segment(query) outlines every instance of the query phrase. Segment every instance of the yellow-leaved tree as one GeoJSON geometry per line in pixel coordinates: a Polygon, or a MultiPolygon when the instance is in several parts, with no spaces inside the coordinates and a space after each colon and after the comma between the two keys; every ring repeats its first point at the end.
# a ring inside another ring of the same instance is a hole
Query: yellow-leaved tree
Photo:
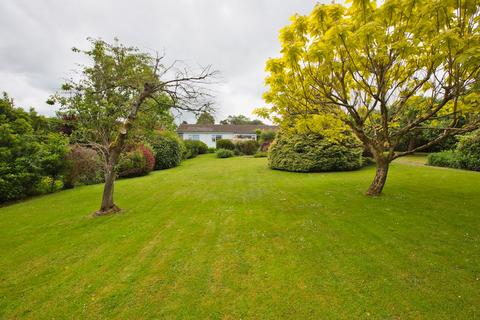
{"type": "Polygon", "coordinates": [[[376,175],[367,192],[368,195],[379,195],[383,190],[391,160],[429,147],[450,136],[474,130],[480,127],[480,95],[479,91],[480,67],[480,7],[476,0],[386,0],[380,7],[375,1],[363,0],[354,0],[347,6],[336,4],[327,5],[317,4],[309,16],[293,15],[290,24],[280,31],[281,57],[269,59],[266,66],[268,74],[266,81],[268,90],[263,97],[270,107],[257,109],[257,114],[271,119],[280,124],[298,127],[316,127],[321,128],[334,139],[345,132],[345,127],[352,131],[371,153],[376,161],[376,175]],[[419,130],[433,130],[438,135],[425,144],[407,151],[395,151],[403,136],[419,130]]]}

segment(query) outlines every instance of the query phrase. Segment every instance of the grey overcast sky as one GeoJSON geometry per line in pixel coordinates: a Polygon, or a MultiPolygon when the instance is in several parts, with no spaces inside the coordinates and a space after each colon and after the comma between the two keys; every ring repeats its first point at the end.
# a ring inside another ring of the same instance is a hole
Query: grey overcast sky
{"type": "Polygon", "coordinates": [[[211,65],[221,72],[220,84],[215,85],[217,114],[215,115],[217,122],[231,114],[244,114],[250,117],[253,109],[264,104],[261,97],[264,90],[264,68],[267,58],[279,55],[278,31],[289,22],[289,18],[295,13],[308,14],[317,1],[303,0],[140,0],[133,1],[117,0],[48,0],[44,1],[28,0],[1,0],[0,5],[0,91],[6,91],[23,108],[33,107],[42,114],[53,115],[56,110],[45,103],[49,95],[56,91],[64,79],[70,75],[80,57],[71,51],[71,47],[87,48],[87,37],[101,38],[110,42],[117,36],[123,44],[136,46],[143,50],[165,51],[167,60],[183,60],[190,65],[211,65]]]}

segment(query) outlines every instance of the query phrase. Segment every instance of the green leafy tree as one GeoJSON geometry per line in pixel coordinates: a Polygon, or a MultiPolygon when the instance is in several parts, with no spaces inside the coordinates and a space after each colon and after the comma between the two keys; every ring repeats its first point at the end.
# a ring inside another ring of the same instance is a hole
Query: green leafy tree
{"type": "Polygon", "coordinates": [[[225,119],[221,121],[220,120],[220,124],[242,125],[263,125],[264,123],[260,120],[256,119],[252,120],[249,118],[243,115],[230,115],[225,119]]]}
{"type": "Polygon", "coordinates": [[[203,112],[198,116],[196,124],[214,124],[215,122],[215,118],[211,114],[207,112],[203,112]]]}
{"type": "Polygon", "coordinates": [[[0,202],[18,199],[37,193],[39,184],[43,177],[50,176],[53,185],[63,172],[65,165],[65,158],[68,142],[64,136],[56,133],[48,133],[47,118],[38,115],[32,110],[28,113],[20,108],[16,108],[8,95],[4,94],[0,101],[0,202]]]}
{"type": "Polygon", "coordinates": [[[282,29],[280,35],[282,56],[266,62],[268,90],[263,97],[272,107],[257,110],[257,114],[270,118],[283,126],[322,132],[333,140],[341,140],[344,130],[352,131],[372,154],[376,162],[375,178],[367,191],[367,195],[380,195],[385,184],[390,163],[395,159],[430,147],[453,135],[474,130],[480,125],[479,110],[480,94],[474,87],[478,86],[480,62],[480,7],[476,0],[387,0],[379,7],[374,0],[354,0],[348,8],[339,4],[325,5],[317,4],[309,16],[294,15],[290,25],[282,29]],[[427,142],[405,151],[397,151],[397,146],[405,136],[416,130],[429,130],[438,133],[427,142]],[[450,118],[448,123],[441,120],[450,118]]]}
{"type": "Polygon", "coordinates": [[[90,60],[90,64],[82,67],[79,80],[72,79],[62,86],[63,91],[55,95],[50,102],[60,104],[61,112],[75,118],[76,127],[73,139],[96,150],[102,158],[104,164],[105,182],[100,209],[95,214],[100,216],[121,210],[114,204],[114,183],[116,175],[115,168],[124,149],[130,140],[134,140],[139,132],[135,128],[139,118],[154,104],[159,107],[197,113],[207,111],[210,97],[204,87],[215,72],[208,67],[195,72],[185,68],[177,68],[175,64],[165,65],[163,57],[155,56],[140,51],[136,48],[122,45],[117,40],[112,44],[96,39],[89,39],[92,46],[87,50],[74,49],[74,51],[83,54],[90,60]],[[169,108],[165,103],[165,95],[169,98],[169,108]]]}
{"type": "Polygon", "coordinates": [[[177,126],[174,121],[174,117],[171,111],[175,104],[173,100],[166,94],[159,94],[153,99],[145,100],[143,109],[139,113],[132,129],[133,133],[130,135],[136,138],[137,142],[148,141],[157,135],[157,133],[163,131],[175,131],[177,126]]]}

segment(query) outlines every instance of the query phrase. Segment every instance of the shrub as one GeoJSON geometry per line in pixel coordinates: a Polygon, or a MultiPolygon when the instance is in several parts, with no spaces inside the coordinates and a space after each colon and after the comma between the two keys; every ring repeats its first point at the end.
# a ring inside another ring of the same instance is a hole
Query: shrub
{"type": "Polygon", "coordinates": [[[205,143],[201,141],[195,140],[194,142],[197,146],[198,154],[204,154],[208,153],[208,147],[205,143]]]}
{"type": "Polygon", "coordinates": [[[104,178],[103,175],[103,168],[101,160],[96,151],[92,149],[80,146],[81,145],[71,145],[68,153],[66,157],[67,169],[64,178],[64,188],[72,188],[76,185],[81,184],[93,184],[102,182],[104,178]]]}
{"type": "Polygon", "coordinates": [[[268,152],[269,146],[270,148],[271,142],[269,141],[265,141],[267,142],[263,142],[260,147],[260,151],[266,152],[267,150],[268,152]]]}
{"type": "Polygon", "coordinates": [[[185,148],[185,152],[183,155],[183,159],[188,159],[196,157],[199,153],[198,152],[198,144],[194,142],[196,141],[190,140],[185,140],[184,143],[186,150],[185,148]]]}
{"type": "Polygon", "coordinates": [[[371,157],[366,157],[362,155],[362,166],[369,166],[375,164],[375,160],[371,157]]]}
{"type": "Polygon", "coordinates": [[[208,148],[208,153],[215,153],[216,151],[216,149],[214,148],[208,148]]]}
{"type": "Polygon", "coordinates": [[[476,171],[480,171],[480,130],[466,135],[459,138],[456,150],[452,151],[447,151],[430,154],[428,157],[428,164],[433,166],[457,168],[476,171]]]}
{"type": "Polygon", "coordinates": [[[152,148],[148,145],[144,144],[140,144],[138,147],[141,152],[142,152],[146,162],[146,166],[145,168],[147,172],[147,174],[152,171],[154,170],[155,166],[155,156],[154,156],[152,148]]]}
{"type": "Polygon", "coordinates": [[[186,152],[184,155],[184,159],[194,158],[195,157],[200,154],[204,154],[208,153],[208,147],[204,142],[197,140],[185,140],[184,143],[186,148],[186,152]]]}
{"type": "Polygon", "coordinates": [[[124,153],[121,157],[117,166],[118,177],[133,177],[145,175],[148,173],[147,168],[147,162],[145,157],[143,153],[139,148],[135,148],[134,150],[124,153]]]}
{"type": "Polygon", "coordinates": [[[258,147],[258,145],[256,141],[252,140],[246,140],[244,141],[240,141],[236,142],[235,146],[238,151],[243,154],[248,155],[252,155],[257,151],[258,147]]]}
{"type": "Polygon", "coordinates": [[[157,170],[166,169],[178,166],[182,159],[182,157],[187,151],[183,143],[180,139],[175,133],[166,131],[165,132],[157,133],[150,140],[150,144],[153,150],[155,161],[155,169],[157,170]]]}
{"type": "Polygon", "coordinates": [[[457,147],[457,151],[460,156],[460,162],[461,168],[469,170],[480,171],[480,131],[477,131],[460,137],[457,147]]]}
{"type": "Polygon", "coordinates": [[[220,139],[216,141],[216,148],[219,149],[223,149],[234,150],[235,148],[235,147],[234,143],[230,140],[226,139],[220,139]]]}
{"type": "Polygon", "coordinates": [[[445,167],[457,168],[461,168],[460,157],[458,153],[456,151],[452,150],[448,150],[443,152],[433,153],[429,154],[427,160],[427,164],[432,166],[445,167]]]}
{"type": "Polygon", "coordinates": [[[480,171],[480,160],[477,156],[469,155],[459,154],[459,160],[460,168],[468,170],[476,171],[480,171]]]}
{"type": "Polygon", "coordinates": [[[330,141],[319,134],[293,134],[279,133],[276,139],[270,147],[268,163],[271,169],[275,169],[298,172],[340,171],[359,169],[362,165],[362,148],[359,147],[353,137],[346,140],[344,146],[330,141]]]}
{"type": "Polygon", "coordinates": [[[62,189],[63,185],[62,181],[60,180],[55,179],[49,176],[44,176],[41,180],[37,186],[36,185],[36,190],[38,194],[42,194],[51,193],[62,189]]]}
{"type": "Polygon", "coordinates": [[[267,157],[268,155],[268,153],[263,151],[258,151],[260,152],[256,152],[253,156],[254,158],[258,158],[267,157]]]}
{"type": "Polygon", "coordinates": [[[218,158],[227,158],[232,157],[234,156],[234,152],[232,150],[228,149],[218,149],[216,152],[217,159],[218,158]]]}
{"type": "Polygon", "coordinates": [[[264,130],[266,131],[261,131],[259,139],[259,142],[263,144],[264,143],[269,142],[269,143],[273,141],[275,139],[276,133],[275,131],[269,130],[264,130]]]}

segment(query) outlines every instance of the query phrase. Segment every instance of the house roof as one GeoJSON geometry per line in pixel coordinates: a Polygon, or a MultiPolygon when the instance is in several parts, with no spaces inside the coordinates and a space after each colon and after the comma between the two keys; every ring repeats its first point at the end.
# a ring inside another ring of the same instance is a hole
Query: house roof
{"type": "Polygon", "coordinates": [[[278,126],[264,125],[227,125],[215,124],[211,125],[197,124],[181,124],[177,130],[178,133],[201,132],[217,132],[228,133],[247,134],[251,134],[255,133],[257,129],[264,130],[271,130],[275,131],[279,128],[278,126]]]}

